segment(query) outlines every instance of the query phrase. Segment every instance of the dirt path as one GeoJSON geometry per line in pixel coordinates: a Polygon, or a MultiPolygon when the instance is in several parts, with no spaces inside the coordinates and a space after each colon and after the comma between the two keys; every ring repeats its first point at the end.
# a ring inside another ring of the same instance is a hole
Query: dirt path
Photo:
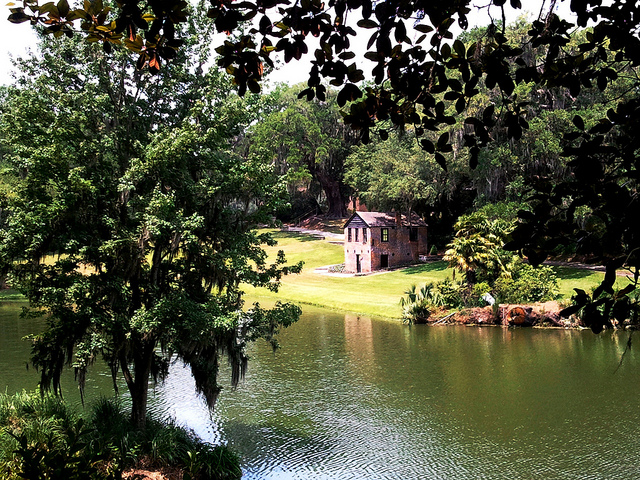
{"type": "Polygon", "coordinates": [[[320,230],[309,229],[301,227],[288,226],[284,226],[282,230],[285,231],[300,233],[320,237],[327,239],[344,242],[344,234],[340,234],[328,232],[320,230]]]}

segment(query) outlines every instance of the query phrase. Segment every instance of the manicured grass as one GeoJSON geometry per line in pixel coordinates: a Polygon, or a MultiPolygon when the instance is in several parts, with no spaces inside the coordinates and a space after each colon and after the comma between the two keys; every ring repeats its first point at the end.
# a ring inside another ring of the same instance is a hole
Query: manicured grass
{"type": "MultiPolygon", "coordinates": [[[[265,249],[274,257],[278,250],[282,249],[291,263],[305,261],[305,266],[301,274],[284,277],[279,292],[274,293],[264,289],[245,287],[248,303],[260,298],[323,306],[331,309],[349,311],[367,315],[394,318],[400,318],[401,312],[399,301],[407,289],[413,284],[420,286],[430,282],[436,282],[452,276],[452,270],[443,261],[415,266],[404,269],[378,274],[353,277],[335,277],[313,273],[315,268],[344,262],[343,245],[301,234],[289,232],[275,232],[274,236],[278,241],[278,246],[265,249]]],[[[559,280],[560,293],[565,298],[569,298],[574,293],[573,289],[578,287],[588,292],[602,280],[603,273],[568,267],[555,267],[559,280]]]]}
{"type": "MultiPolygon", "coordinates": [[[[563,298],[569,298],[576,293],[573,289],[582,289],[588,293],[602,281],[604,273],[586,269],[582,269],[571,267],[554,267],[559,281],[560,293],[563,298]]],[[[622,289],[628,285],[628,281],[624,276],[619,276],[615,284],[615,289],[622,289]]]]}
{"type": "Polygon", "coordinates": [[[323,266],[342,263],[344,259],[343,245],[305,235],[287,232],[277,232],[273,235],[278,241],[278,246],[267,248],[267,252],[274,257],[279,249],[284,249],[287,259],[292,263],[304,260],[305,266],[301,274],[288,276],[283,279],[281,288],[277,294],[261,289],[246,287],[245,291],[251,297],[275,298],[283,300],[322,306],[334,309],[351,311],[369,315],[396,318],[400,315],[399,299],[410,285],[441,280],[452,274],[443,261],[380,274],[354,277],[335,277],[313,273],[315,268],[323,266]]]}
{"type": "MultiPolygon", "coordinates": [[[[399,301],[409,287],[413,284],[420,286],[430,282],[437,282],[452,276],[452,270],[443,261],[415,266],[399,270],[372,275],[353,277],[335,277],[314,273],[314,268],[343,263],[344,259],[343,247],[341,243],[295,232],[285,232],[275,231],[274,236],[278,242],[277,246],[264,248],[273,259],[279,250],[284,250],[289,263],[306,262],[302,274],[284,277],[279,292],[275,293],[263,288],[243,287],[247,294],[247,304],[260,300],[274,301],[279,300],[320,306],[336,310],[348,311],[373,316],[392,318],[400,318],[401,312],[399,301]]],[[[575,293],[574,288],[582,289],[588,292],[600,283],[604,273],[570,267],[553,267],[558,276],[561,297],[568,299],[575,293]]],[[[0,299],[9,299],[21,297],[19,293],[13,290],[0,291],[0,299]]],[[[619,277],[616,287],[621,288],[627,285],[625,278],[619,277]]]]}

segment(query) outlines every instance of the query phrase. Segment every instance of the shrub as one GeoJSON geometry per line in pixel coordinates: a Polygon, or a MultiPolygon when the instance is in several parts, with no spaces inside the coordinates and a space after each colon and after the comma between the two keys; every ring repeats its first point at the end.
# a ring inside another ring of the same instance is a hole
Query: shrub
{"type": "Polygon", "coordinates": [[[202,441],[192,432],[178,425],[172,420],[165,421],[149,418],[144,431],[136,430],[130,422],[129,415],[117,401],[102,399],[95,403],[86,422],[59,398],[24,392],[16,395],[0,395],[0,478],[10,480],[25,478],[31,480],[58,478],[67,480],[86,479],[93,480],[119,478],[124,470],[143,462],[147,468],[171,466],[183,469],[185,479],[198,480],[225,480],[238,479],[242,476],[238,456],[226,446],[214,446],[202,441]]]}
{"type": "Polygon", "coordinates": [[[91,432],[83,420],[58,397],[23,392],[12,396],[0,394],[0,427],[2,428],[0,438],[0,477],[7,479],[23,478],[33,480],[56,478],[73,480],[104,478],[97,469],[95,459],[86,454],[87,439],[91,432]]]}
{"type": "Polygon", "coordinates": [[[492,290],[490,286],[487,282],[479,282],[481,283],[474,284],[472,288],[472,294],[475,296],[480,297],[485,294],[491,292],[492,290]]]}
{"type": "Polygon", "coordinates": [[[118,472],[133,466],[142,459],[146,466],[154,468],[169,466],[183,468],[186,479],[201,480],[227,480],[240,478],[242,474],[239,464],[239,457],[225,445],[215,446],[202,441],[192,432],[180,426],[171,419],[161,421],[151,417],[147,419],[145,431],[137,431],[131,423],[129,413],[124,410],[119,402],[109,399],[101,399],[93,408],[92,423],[95,427],[95,432],[92,438],[92,453],[96,456],[108,451],[111,459],[111,471],[118,472]]]}
{"type": "Polygon", "coordinates": [[[402,316],[405,323],[414,324],[421,324],[426,323],[433,312],[434,307],[424,300],[423,300],[403,306],[402,316]]]}
{"type": "Polygon", "coordinates": [[[438,307],[442,305],[442,298],[432,282],[424,286],[418,291],[414,284],[405,293],[406,296],[401,299],[400,303],[403,308],[403,321],[406,323],[426,323],[430,316],[438,307]]]}
{"type": "Polygon", "coordinates": [[[507,266],[508,273],[502,275],[495,281],[494,288],[496,294],[503,302],[513,303],[542,302],[552,300],[557,298],[559,293],[557,278],[552,268],[547,266],[535,267],[523,262],[520,258],[515,257],[507,266]]]}
{"type": "Polygon", "coordinates": [[[469,306],[471,297],[469,288],[461,283],[448,278],[440,282],[427,284],[418,291],[414,284],[405,292],[405,296],[399,301],[403,309],[403,321],[406,323],[426,323],[430,316],[443,308],[459,308],[463,306],[469,306]]]}
{"type": "Polygon", "coordinates": [[[447,278],[435,285],[442,299],[443,306],[450,308],[460,308],[467,305],[468,301],[468,289],[460,282],[447,278]]]}
{"type": "Polygon", "coordinates": [[[483,282],[473,285],[471,291],[471,299],[475,306],[485,307],[488,303],[483,297],[484,295],[489,294],[495,297],[496,293],[487,282],[483,282]]]}
{"type": "Polygon", "coordinates": [[[342,264],[332,265],[328,268],[328,272],[333,273],[344,273],[345,271],[345,265],[344,263],[342,264]]]}

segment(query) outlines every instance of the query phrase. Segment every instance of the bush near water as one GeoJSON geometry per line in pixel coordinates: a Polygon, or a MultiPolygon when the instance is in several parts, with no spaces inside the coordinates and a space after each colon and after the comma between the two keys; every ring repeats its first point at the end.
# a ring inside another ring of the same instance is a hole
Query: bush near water
{"type": "Polygon", "coordinates": [[[200,440],[191,432],[172,421],[149,418],[143,431],[136,430],[130,422],[129,415],[117,401],[104,399],[97,401],[85,419],[58,397],[24,392],[13,395],[0,395],[0,478],[7,480],[21,479],[34,480],[54,479],[75,480],[114,480],[122,478],[124,472],[135,469],[179,472],[185,480],[237,480],[243,475],[239,466],[239,457],[226,446],[213,446],[200,440]]]}

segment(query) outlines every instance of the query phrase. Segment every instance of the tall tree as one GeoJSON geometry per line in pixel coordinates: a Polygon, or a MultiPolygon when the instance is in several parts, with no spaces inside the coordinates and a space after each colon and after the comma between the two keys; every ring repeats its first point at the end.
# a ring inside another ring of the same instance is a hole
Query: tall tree
{"type": "Polygon", "coordinates": [[[275,332],[298,318],[299,308],[283,303],[270,310],[243,307],[242,283],[277,289],[281,275],[300,270],[300,265],[288,267],[282,254],[269,265],[260,244],[274,244],[271,238],[254,230],[258,223],[267,223],[273,210],[283,199],[283,189],[270,167],[235,155],[229,146],[242,127],[256,120],[249,113],[256,112],[229,90],[227,80],[220,73],[203,71],[207,55],[196,42],[186,46],[160,76],[137,71],[128,56],[115,52],[109,57],[95,45],[67,42],[45,37],[41,44],[43,59],[33,57],[21,63],[22,78],[16,87],[9,88],[2,102],[0,124],[4,173],[17,178],[14,195],[4,195],[3,227],[0,233],[0,259],[13,284],[26,294],[35,313],[47,316],[48,330],[34,338],[33,363],[41,373],[41,389],[60,390],[59,376],[66,365],[75,367],[82,392],[88,366],[101,356],[109,364],[116,388],[116,376],[122,374],[132,398],[132,421],[144,427],[150,379],[162,379],[168,372],[169,360],[176,356],[190,366],[198,390],[212,407],[220,390],[217,379],[220,356],[225,354],[232,366],[232,383],[236,384],[246,368],[246,343],[262,337],[274,342],[275,332]]]}
{"type": "Polygon", "coordinates": [[[306,175],[319,184],[326,197],[327,205],[327,217],[342,218],[346,216],[346,206],[349,191],[343,180],[345,160],[354,146],[359,143],[358,135],[343,123],[336,101],[337,92],[329,91],[325,102],[315,101],[309,102],[296,98],[300,88],[292,87],[283,96],[283,106],[281,110],[274,112],[252,128],[249,137],[249,151],[267,163],[275,163],[282,174],[294,179],[306,175]]]}
{"type": "Polygon", "coordinates": [[[359,198],[371,209],[406,211],[414,211],[423,217],[429,224],[430,245],[443,245],[449,241],[453,225],[458,217],[472,206],[475,195],[469,169],[463,162],[452,162],[448,171],[444,171],[427,152],[421,149],[412,129],[401,132],[392,132],[387,140],[374,139],[368,144],[357,147],[347,160],[346,165],[345,181],[353,188],[359,198]]]}
{"type": "Polygon", "coordinates": [[[443,173],[435,163],[429,159],[426,153],[420,149],[413,134],[408,132],[400,136],[395,134],[385,142],[378,142],[358,147],[347,159],[347,172],[344,178],[356,191],[369,208],[387,211],[393,210],[409,212],[415,209],[419,202],[433,203],[441,188],[446,184],[443,173]]]}

